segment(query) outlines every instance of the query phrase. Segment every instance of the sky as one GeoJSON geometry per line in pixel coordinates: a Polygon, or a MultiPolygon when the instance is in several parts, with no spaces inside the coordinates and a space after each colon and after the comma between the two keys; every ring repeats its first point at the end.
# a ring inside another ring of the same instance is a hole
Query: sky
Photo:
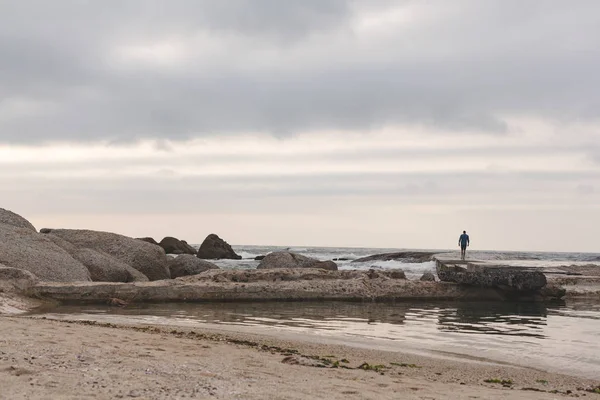
{"type": "Polygon", "coordinates": [[[135,237],[175,236],[198,244],[211,232],[234,244],[455,249],[463,229],[471,235],[471,249],[600,252],[600,2],[594,0],[454,0],[289,0],[124,0],[117,2],[87,0],[0,0],[0,206],[19,213],[39,228],[81,228],[111,231],[135,237]]]}

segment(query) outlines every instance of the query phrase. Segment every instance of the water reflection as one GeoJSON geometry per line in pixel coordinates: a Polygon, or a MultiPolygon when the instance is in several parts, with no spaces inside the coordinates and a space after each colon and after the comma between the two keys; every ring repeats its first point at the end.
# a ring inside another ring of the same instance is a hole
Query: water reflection
{"type": "Polygon", "coordinates": [[[511,335],[544,338],[542,330],[547,324],[548,308],[542,303],[505,303],[495,302],[433,303],[416,305],[411,303],[382,304],[376,303],[320,302],[261,302],[255,303],[189,304],[148,304],[134,305],[124,308],[64,306],[54,310],[59,314],[112,314],[118,316],[150,316],[222,324],[280,326],[333,330],[342,330],[356,324],[401,326],[407,324],[413,325],[435,325],[441,332],[459,332],[473,334],[511,335]]]}

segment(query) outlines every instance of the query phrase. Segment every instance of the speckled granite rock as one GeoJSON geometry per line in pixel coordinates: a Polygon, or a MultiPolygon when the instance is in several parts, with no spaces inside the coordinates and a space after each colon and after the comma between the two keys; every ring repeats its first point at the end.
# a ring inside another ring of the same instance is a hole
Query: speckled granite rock
{"type": "Polygon", "coordinates": [[[88,248],[106,253],[111,256],[141,272],[151,280],[170,279],[170,274],[167,263],[167,257],[161,247],[136,239],[113,233],[97,231],[87,230],[55,229],[47,229],[46,231],[67,241],[79,248],[88,248]]]}
{"type": "Polygon", "coordinates": [[[337,270],[338,268],[336,263],[332,261],[322,261],[291,252],[281,251],[279,252],[274,252],[267,255],[260,263],[256,269],[294,268],[318,268],[328,270],[337,270]]]}
{"type": "Polygon", "coordinates": [[[0,262],[8,267],[26,270],[32,273],[42,280],[67,282],[76,281],[90,281],[90,276],[86,267],[44,235],[40,234],[29,228],[22,228],[0,223],[0,262]]]}
{"type": "Polygon", "coordinates": [[[130,266],[103,252],[85,248],[78,249],[71,255],[76,259],[82,263],[89,270],[92,281],[109,282],[129,282],[148,281],[149,279],[142,273],[130,266]]]}
{"type": "Polygon", "coordinates": [[[497,287],[505,290],[509,289],[514,291],[527,292],[537,291],[547,284],[546,276],[541,271],[533,269],[521,267],[512,267],[492,265],[483,263],[465,262],[460,262],[449,260],[436,260],[436,266],[437,274],[441,281],[448,282],[453,282],[465,285],[484,287],[497,287]]]}
{"type": "Polygon", "coordinates": [[[0,223],[10,225],[16,227],[24,228],[36,231],[35,227],[27,220],[19,215],[11,211],[1,208],[0,209],[0,223]]]}
{"type": "Polygon", "coordinates": [[[214,264],[189,254],[183,254],[169,260],[169,267],[172,278],[199,274],[208,270],[215,269],[219,269],[219,267],[214,264]]]}

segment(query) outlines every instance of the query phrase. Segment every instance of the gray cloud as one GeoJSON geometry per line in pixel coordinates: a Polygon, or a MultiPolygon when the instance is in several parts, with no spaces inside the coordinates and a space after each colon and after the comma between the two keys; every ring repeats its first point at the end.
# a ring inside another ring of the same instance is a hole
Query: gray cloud
{"type": "Polygon", "coordinates": [[[419,7],[423,3],[402,1],[320,0],[296,2],[239,0],[226,2],[215,0],[165,2],[133,0],[114,3],[61,0],[53,2],[29,1],[0,3],[0,143],[107,140],[126,141],[142,138],[183,139],[202,135],[261,131],[280,136],[315,129],[366,130],[392,124],[422,124],[450,131],[471,130],[500,133],[509,129],[501,117],[511,115],[570,121],[597,121],[600,95],[593,83],[600,65],[600,3],[590,0],[569,3],[557,1],[487,1],[432,2],[424,18],[394,24],[394,33],[365,36],[354,28],[356,20],[372,12],[385,12],[390,7],[419,7]],[[180,38],[192,39],[200,33],[224,53],[218,63],[205,50],[205,41],[186,50],[184,60],[174,68],[155,66],[119,66],[109,59],[118,46],[180,38]]]}

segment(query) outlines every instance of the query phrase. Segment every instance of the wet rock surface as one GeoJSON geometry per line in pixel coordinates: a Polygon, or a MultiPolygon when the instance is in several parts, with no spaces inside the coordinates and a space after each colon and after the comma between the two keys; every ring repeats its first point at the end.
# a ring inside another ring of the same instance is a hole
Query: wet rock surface
{"type": "Polygon", "coordinates": [[[360,262],[383,261],[398,261],[412,263],[420,263],[425,262],[432,261],[435,254],[437,254],[436,252],[410,251],[406,251],[402,252],[398,252],[379,254],[366,257],[359,258],[352,261],[353,262],[360,262]]]}
{"type": "Polygon", "coordinates": [[[296,268],[316,268],[328,270],[337,270],[338,268],[336,263],[332,261],[322,261],[295,253],[283,251],[270,253],[263,258],[257,268],[258,269],[296,268]]]}
{"type": "Polygon", "coordinates": [[[522,292],[536,292],[547,284],[546,276],[539,269],[520,267],[514,267],[486,264],[488,263],[458,261],[439,259],[435,261],[437,274],[441,281],[481,287],[500,288],[504,290],[512,290],[522,292]]]}
{"type": "Polygon", "coordinates": [[[233,259],[238,260],[242,258],[241,256],[237,255],[230,245],[225,241],[215,234],[210,234],[203,242],[200,247],[197,253],[197,257],[201,259],[233,259]]]}

